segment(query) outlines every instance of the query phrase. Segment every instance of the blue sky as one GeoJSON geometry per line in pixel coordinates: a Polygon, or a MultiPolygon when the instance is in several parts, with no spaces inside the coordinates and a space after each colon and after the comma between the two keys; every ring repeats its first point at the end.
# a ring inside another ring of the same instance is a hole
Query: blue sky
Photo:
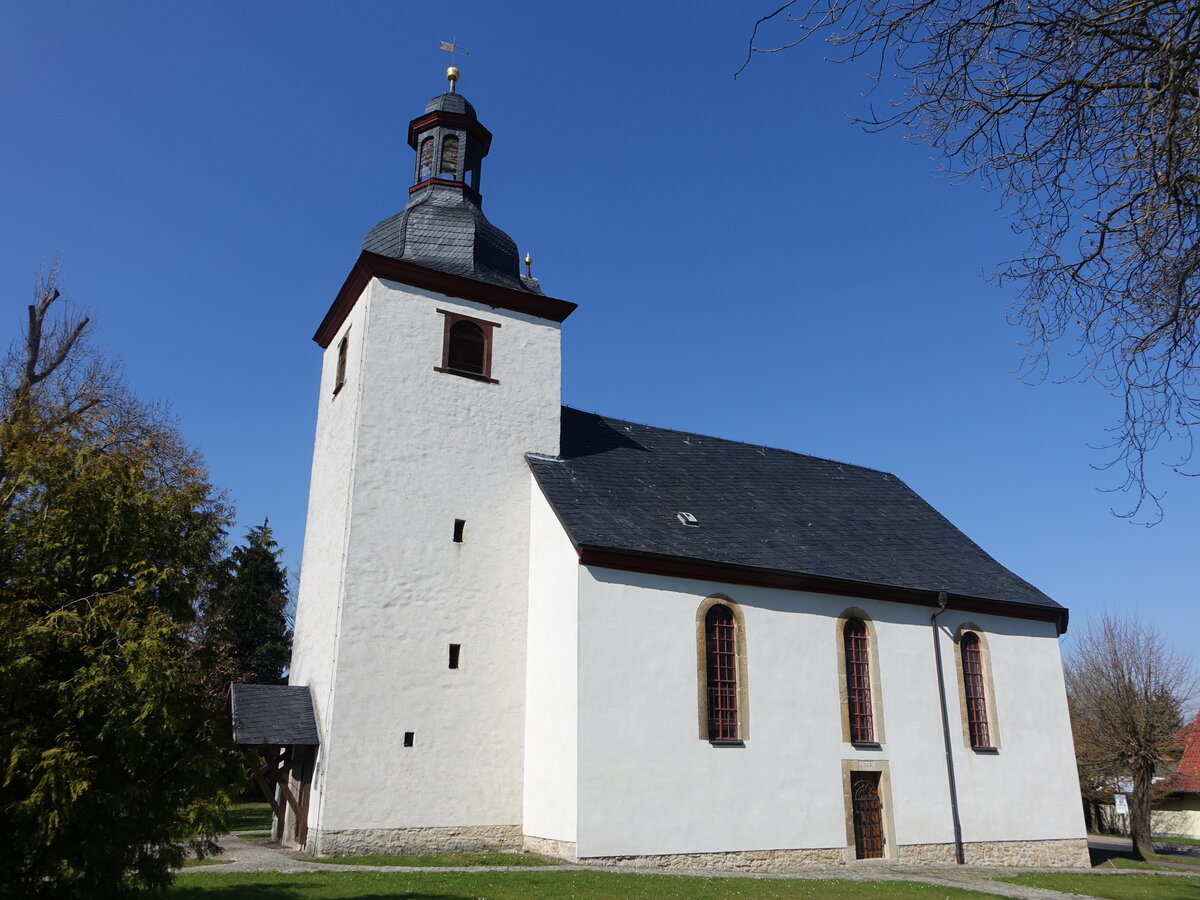
{"type": "Polygon", "coordinates": [[[138,393],[167,401],[238,508],[238,536],[268,515],[292,568],[300,564],[319,366],[313,332],[358,254],[363,233],[403,205],[411,171],[406,125],[445,84],[439,41],[455,38],[469,49],[460,86],[496,137],[481,178],[486,211],[528,253],[547,293],[581,305],[564,328],[563,402],[609,415],[799,451],[893,471],[1002,562],[1071,609],[1073,625],[1104,609],[1137,609],[1187,649],[1200,645],[1195,559],[1200,523],[1200,481],[1162,474],[1167,518],[1149,530],[1111,516],[1115,475],[1093,470],[1120,405],[1091,383],[1026,385],[1015,378],[1022,334],[1004,320],[1014,294],[981,277],[1021,247],[986,190],[937,178],[927,152],[896,133],[866,135],[845,117],[865,108],[866,66],[824,63],[818,46],[760,58],[735,82],[758,6],[732,3],[162,3],[14,2],[0,7],[0,341],[15,338],[39,267],[62,256],[66,292],[97,318],[96,342],[123,362],[138,393]]]}

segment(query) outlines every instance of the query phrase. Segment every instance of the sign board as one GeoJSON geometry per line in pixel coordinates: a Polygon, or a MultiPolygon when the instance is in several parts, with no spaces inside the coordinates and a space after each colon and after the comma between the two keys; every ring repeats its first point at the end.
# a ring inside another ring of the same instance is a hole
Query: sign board
{"type": "Polygon", "coordinates": [[[1114,794],[1114,802],[1115,812],[1120,815],[1128,815],[1128,806],[1126,794],[1114,794]]]}
{"type": "Polygon", "coordinates": [[[1117,790],[1122,793],[1129,794],[1133,791],[1133,780],[1121,780],[1116,783],[1117,790]]]}

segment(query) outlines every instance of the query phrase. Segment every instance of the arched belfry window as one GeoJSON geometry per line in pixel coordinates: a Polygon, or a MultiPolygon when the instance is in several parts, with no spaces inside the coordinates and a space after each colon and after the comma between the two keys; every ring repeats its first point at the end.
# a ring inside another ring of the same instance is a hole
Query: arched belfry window
{"type": "Polygon", "coordinates": [[[463,376],[493,383],[498,383],[491,377],[493,333],[501,324],[469,317],[445,310],[437,310],[445,319],[443,342],[442,365],[434,367],[437,371],[463,376]]]}
{"type": "Polygon", "coordinates": [[[722,595],[714,595],[704,600],[697,613],[697,636],[700,727],[700,738],[714,743],[741,744],[748,738],[748,700],[746,680],[745,630],[740,609],[736,603],[722,595]]]}
{"type": "Polygon", "coordinates": [[[846,678],[846,695],[850,742],[855,743],[876,743],[872,707],[870,652],[868,632],[864,622],[856,617],[846,621],[843,631],[846,678]]]}
{"type": "Polygon", "coordinates": [[[455,135],[447,135],[442,139],[441,162],[438,176],[447,175],[452,178],[457,178],[459,158],[459,138],[455,135]]]}
{"type": "Polygon", "coordinates": [[[962,635],[960,646],[967,727],[971,747],[978,749],[991,747],[989,730],[983,656],[979,636],[973,632],[967,632],[962,635]]]}
{"type": "Polygon", "coordinates": [[[434,138],[430,136],[423,139],[420,144],[418,171],[418,182],[427,180],[433,176],[434,138]]]}

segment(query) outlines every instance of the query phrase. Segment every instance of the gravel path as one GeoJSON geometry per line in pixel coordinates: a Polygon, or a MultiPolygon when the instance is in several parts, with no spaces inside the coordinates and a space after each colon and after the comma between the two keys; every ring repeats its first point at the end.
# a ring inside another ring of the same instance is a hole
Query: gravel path
{"type": "MultiPolygon", "coordinates": [[[[419,867],[346,865],[333,862],[313,862],[257,840],[248,840],[231,833],[220,838],[223,855],[232,861],[220,865],[187,868],[181,872],[256,872],[265,871],[289,873],[332,871],[437,872],[535,871],[539,873],[581,871],[620,872],[679,876],[734,877],[777,879],[880,881],[910,881],[971,890],[1022,900],[1092,900],[1081,895],[1005,883],[992,879],[1030,872],[1062,873],[1079,870],[941,866],[903,867],[888,865],[856,866],[835,870],[817,870],[786,875],[754,874],[736,871],[689,871],[673,869],[626,868],[611,866],[586,866],[566,864],[559,866],[532,869],[528,867],[419,867]]],[[[1095,874],[1116,877],[1150,873],[1136,870],[1091,870],[1095,874]]],[[[1174,876],[1174,871],[1153,873],[1174,876]]]]}

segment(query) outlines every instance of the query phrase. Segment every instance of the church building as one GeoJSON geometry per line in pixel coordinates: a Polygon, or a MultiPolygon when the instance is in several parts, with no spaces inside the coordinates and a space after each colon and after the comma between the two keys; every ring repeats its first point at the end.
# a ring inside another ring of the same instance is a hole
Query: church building
{"type": "Polygon", "coordinates": [[[454,84],[450,91],[432,99],[407,129],[415,156],[406,206],[367,232],[360,257],[314,334],[324,354],[290,686],[234,694],[241,742],[284,746],[280,838],[320,855],[510,849],[591,863],[777,870],[874,862],[1088,865],[1058,640],[1068,611],[997,562],[892,474],[793,452],[630,422],[561,405],[561,333],[576,304],[549,295],[521,264],[516,244],[483,213],[481,171],[493,137],[454,84]]]}

